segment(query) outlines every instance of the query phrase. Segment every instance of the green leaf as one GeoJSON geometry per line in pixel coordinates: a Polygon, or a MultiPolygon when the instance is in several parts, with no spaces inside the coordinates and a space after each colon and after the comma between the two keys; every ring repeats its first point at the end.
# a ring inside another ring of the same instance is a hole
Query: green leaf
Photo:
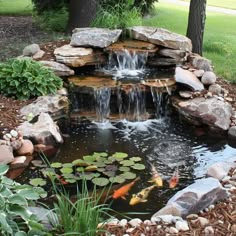
{"type": "Polygon", "coordinates": [[[30,180],[30,184],[34,186],[42,186],[46,185],[46,181],[44,179],[40,178],[35,178],[30,180]]]}
{"type": "Polygon", "coordinates": [[[58,162],[54,162],[53,164],[52,162],[50,166],[53,168],[61,168],[62,167],[62,163],[58,162]]]}
{"type": "Polygon", "coordinates": [[[96,156],[88,155],[84,156],[83,157],[84,161],[89,162],[94,162],[96,160],[96,156]]]}
{"type": "Polygon", "coordinates": [[[84,172],[84,167],[80,167],[76,168],[76,171],[80,172],[84,172]]]}
{"type": "Polygon", "coordinates": [[[119,176],[121,176],[125,178],[126,179],[130,180],[131,179],[135,179],[136,178],[136,174],[131,172],[124,172],[124,173],[119,176]]]}
{"type": "Polygon", "coordinates": [[[137,163],[133,165],[130,167],[136,170],[144,170],[145,168],[146,167],[142,164],[137,164],[137,163]]]}
{"type": "Polygon", "coordinates": [[[24,207],[14,204],[11,204],[7,205],[7,210],[11,213],[17,215],[15,216],[20,216],[23,220],[28,221],[30,217],[32,214],[31,212],[24,207]]]}
{"type": "Polygon", "coordinates": [[[9,195],[8,201],[9,203],[14,204],[20,205],[23,206],[28,206],[28,202],[27,201],[22,195],[18,194],[14,194],[10,196],[9,195]]]}
{"type": "Polygon", "coordinates": [[[126,172],[130,171],[130,168],[126,166],[122,166],[118,169],[121,171],[126,172]]]}
{"type": "Polygon", "coordinates": [[[7,172],[9,168],[9,166],[5,164],[0,164],[0,175],[5,175],[7,172]]]}
{"type": "Polygon", "coordinates": [[[29,188],[31,189],[25,189],[19,190],[16,192],[25,198],[29,200],[37,200],[41,197],[39,195],[36,191],[35,192],[33,188],[29,188]]]}
{"type": "Polygon", "coordinates": [[[91,172],[92,171],[97,171],[97,169],[98,169],[96,165],[93,165],[85,167],[85,169],[83,170],[91,172]]]}
{"type": "Polygon", "coordinates": [[[98,186],[106,186],[109,182],[110,181],[106,178],[100,177],[99,178],[95,178],[92,180],[93,184],[94,184],[98,186]]]}
{"type": "Polygon", "coordinates": [[[120,164],[124,166],[131,166],[135,164],[133,161],[129,160],[123,160],[125,161],[121,161],[120,164]]]}
{"type": "Polygon", "coordinates": [[[64,163],[62,166],[66,168],[72,168],[73,166],[73,164],[71,163],[64,163]]]}
{"type": "Polygon", "coordinates": [[[140,157],[133,157],[129,159],[132,161],[137,162],[138,162],[142,160],[142,158],[140,157]]]}
{"type": "Polygon", "coordinates": [[[73,168],[69,167],[64,167],[60,169],[61,173],[66,174],[74,173],[73,172],[73,168]]]}
{"type": "Polygon", "coordinates": [[[85,161],[81,159],[76,159],[78,160],[74,160],[72,163],[73,165],[83,167],[89,166],[89,164],[85,161]]]}
{"type": "Polygon", "coordinates": [[[27,235],[24,231],[20,231],[16,233],[15,232],[15,236],[27,236],[27,235]]]}
{"type": "Polygon", "coordinates": [[[121,152],[117,152],[113,154],[112,157],[114,157],[116,159],[123,159],[128,157],[128,154],[126,153],[121,152]]]}
{"type": "Polygon", "coordinates": [[[110,177],[109,180],[111,183],[124,183],[125,182],[125,178],[124,178],[121,176],[116,176],[114,177],[110,177]]]}
{"type": "Polygon", "coordinates": [[[5,213],[1,212],[0,213],[0,226],[1,226],[0,228],[4,231],[10,234],[11,235],[13,235],[13,231],[12,229],[6,220],[7,217],[5,213]]]}

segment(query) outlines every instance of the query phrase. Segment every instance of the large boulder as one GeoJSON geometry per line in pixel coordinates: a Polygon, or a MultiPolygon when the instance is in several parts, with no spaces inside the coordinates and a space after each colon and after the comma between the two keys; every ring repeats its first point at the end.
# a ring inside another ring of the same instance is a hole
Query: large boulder
{"type": "Polygon", "coordinates": [[[212,130],[219,131],[227,131],[230,126],[232,113],[232,109],[231,105],[227,102],[222,101],[215,97],[209,98],[198,97],[187,101],[184,101],[173,97],[172,104],[177,110],[180,114],[184,116],[189,122],[195,125],[208,125],[212,130]]]}
{"type": "Polygon", "coordinates": [[[28,119],[29,115],[32,118],[42,113],[48,113],[54,118],[65,116],[66,116],[69,108],[69,101],[67,96],[66,96],[58,94],[55,95],[41,96],[37,98],[34,102],[25,106],[21,108],[20,113],[21,115],[27,117],[28,119]]]}
{"type": "Polygon", "coordinates": [[[175,74],[175,79],[177,83],[180,83],[185,85],[195,91],[200,91],[204,89],[204,87],[200,80],[191,72],[187,70],[185,70],[180,67],[176,67],[175,74]]]}
{"type": "Polygon", "coordinates": [[[55,57],[57,62],[65,64],[68,66],[75,67],[79,67],[87,65],[96,65],[100,64],[105,63],[106,59],[103,52],[99,50],[94,50],[91,48],[78,47],[74,47],[70,45],[65,45],[63,46],[55,49],[54,52],[55,57]]]}
{"type": "Polygon", "coordinates": [[[44,66],[49,68],[53,70],[56,75],[60,77],[63,76],[69,76],[74,75],[75,72],[72,69],[65,65],[54,61],[40,61],[44,66]]]}
{"type": "Polygon", "coordinates": [[[228,196],[226,189],[223,188],[220,182],[216,179],[210,177],[210,178],[201,179],[190,185],[184,189],[178,192],[168,201],[166,206],[153,215],[154,219],[160,215],[172,214],[179,216],[184,217],[190,214],[197,213],[210,205],[215,203],[217,201],[224,199],[228,196]]]}
{"type": "Polygon", "coordinates": [[[192,44],[190,39],[182,35],[168,31],[168,30],[160,28],[143,26],[137,26],[130,28],[131,37],[135,39],[136,39],[153,43],[157,45],[164,46],[164,47],[173,49],[182,50],[189,52],[192,50],[192,44]]]}
{"type": "Polygon", "coordinates": [[[107,47],[118,40],[122,32],[120,29],[112,30],[104,28],[77,28],[73,30],[73,33],[71,39],[70,45],[77,47],[94,47],[103,48],[107,47]]]}
{"type": "Polygon", "coordinates": [[[49,114],[45,113],[41,113],[38,118],[38,121],[34,123],[33,124],[27,121],[26,121],[19,126],[18,129],[21,130],[24,135],[24,137],[26,137],[31,140],[35,143],[38,144],[53,145],[63,143],[63,139],[59,131],[58,127],[53,121],[49,114]]]}
{"type": "Polygon", "coordinates": [[[13,150],[11,146],[7,145],[0,145],[0,164],[7,164],[13,161],[14,159],[13,150]]]}

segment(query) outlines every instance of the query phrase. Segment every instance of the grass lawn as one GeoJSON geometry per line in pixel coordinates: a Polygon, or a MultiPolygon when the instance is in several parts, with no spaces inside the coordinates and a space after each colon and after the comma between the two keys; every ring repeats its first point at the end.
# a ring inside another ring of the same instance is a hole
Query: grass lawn
{"type": "MultiPolygon", "coordinates": [[[[206,21],[206,25],[204,39],[204,56],[212,61],[215,68],[215,72],[220,76],[226,79],[236,82],[236,46],[235,42],[236,38],[236,16],[223,14],[219,13],[208,13],[206,21]]],[[[171,4],[167,3],[163,0],[158,0],[160,1],[156,5],[155,15],[148,19],[144,19],[143,25],[147,25],[165,28],[178,33],[185,35],[186,33],[188,17],[188,7],[171,4]]]]}
{"type": "MultiPolygon", "coordinates": [[[[236,9],[236,1],[234,0],[207,0],[207,5],[211,6],[224,7],[222,8],[236,9]]],[[[190,0],[181,0],[183,1],[190,2],[190,0]]]]}
{"type": "Polygon", "coordinates": [[[0,15],[31,15],[32,13],[32,4],[31,0],[0,0],[0,15]]]}

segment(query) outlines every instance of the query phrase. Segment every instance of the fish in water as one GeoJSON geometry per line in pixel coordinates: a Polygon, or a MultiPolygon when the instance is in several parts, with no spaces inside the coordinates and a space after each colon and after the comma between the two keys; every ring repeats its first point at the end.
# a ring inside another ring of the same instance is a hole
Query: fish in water
{"type": "Polygon", "coordinates": [[[113,199],[123,198],[122,199],[126,200],[125,195],[129,195],[128,194],[129,191],[136,182],[137,181],[141,178],[139,177],[136,178],[136,179],[129,183],[123,186],[116,190],[114,190],[114,192],[112,196],[113,199]]]}
{"type": "Polygon", "coordinates": [[[151,171],[152,177],[150,181],[148,182],[151,182],[155,184],[156,186],[161,187],[163,186],[163,181],[160,175],[153,164],[149,163],[151,166],[151,171]]]}
{"type": "Polygon", "coordinates": [[[152,186],[146,188],[142,190],[138,193],[137,194],[133,194],[131,199],[130,200],[129,204],[131,205],[135,205],[139,203],[142,203],[147,202],[147,199],[150,192],[152,190],[156,187],[156,185],[152,185],[152,186]]]}
{"type": "Polygon", "coordinates": [[[169,182],[169,188],[171,188],[171,189],[176,187],[179,182],[179,172],[178,168],[176,168],[169,182]]]}

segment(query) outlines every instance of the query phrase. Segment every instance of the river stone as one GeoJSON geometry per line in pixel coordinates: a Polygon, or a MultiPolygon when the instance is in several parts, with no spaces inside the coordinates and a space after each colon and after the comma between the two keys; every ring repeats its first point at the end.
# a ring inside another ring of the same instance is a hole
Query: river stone
{"type": "Polygon", "coordinates": [[[200,80],[191,72],[187,70],[185,70],[180,67],[176,67],[175,74],[175,79],[177,83],[180,83],[186,85],[192,89],[192,90],[196,91],[200,91],[204,89],[204,87],[200,80]]]}
{"type": "Polygon", "coordinates": [[[230,129],[228,131],[228,136],[232,139],[236,139],[236,126],[234,126],[230,127],[230,129]]]}
{"type": "Polygon", "coordinates": [[[44,56],[45,52],[46,51],[40,50],[39,51],[35,53],[32,57],[34,60],[38,60],[42,58],[44,56]]]}
{"type": "Polygon", "coordinates": [[[222,89],[220,85],[218,84],[213,84],[209,86],[208,91],[212,93],[214,95],[218,95],[218,97],[221,93],[222,89]]]}
{"type": "Polygon", "coordinates": [[[190,123],[192,123],[196,125],[200,125],[204,124],[209,126],[212,130],[221,131],[226,131],[229,129],[231,121],[230,119],[232,115],[232,108],[230,104],[226,102],[222,101],[215,97],[209,98],[198,97],[187,101],[173,102],[172,104],[177,108],[178,112],[184,116],[190,123]]]}
{"type": "Polygon", "coordinates": [[[218,162],[210,166],[207,170],[207,176],[208,176],[218,179],[220,182],[226,175],[227,177],[228,173],[231,168],[235,168],[236,167],[236,163],[232,162],[218,162]]]}
{"type": "Polygon", "coordinates": [[[199,78],[201,78],[204,73],[204,70],[196,70],[192,72],[194,73],[194,75],[199,78]]]}
{"type": "Polygon", "coordinates": [[[210,177],[203,179],[197,180],[192,184],[182,190],[178,192],[168,201],[166,206],[154,214],[152,218],[163,214],[165,208],[167,207],[171,208],[176,209],[177,212],[180,212],[182,217],[184,217],[190,214],[199,212],[215,202],[227,198],[227,192],[222,186],[220,182],[214,178],[210,177]]]}
{"type": "Polygon", "coordinates": [[[200,55],[192,53],[188,58],[188,59],[193,66],[197,69],[200,70],[209,71],[213,71],[212,66],[212,65],[211,61],[205,58],[200,56],[200,55]]]}
{"type": "Polygon", "coordinates": [[[182,35],[172,32],[169,31],[165,29],[153,27],[141,26],[135,26],[131,28],[130,27],[131,36],[135,39],[136,39],[153,43],[157,45],[158,45],[173,49],[182,50],[189,52],[192,50],[192,44],[190,39],[182,35]]]}
{"type": "Polygon", "coordinates": [[[72,69],[65,65],[64,64],[53,61],[40,61],[44,66],[49,68],[53,70],[56,75],[60,77],[61,76],[69,76],[74,75],[75,72],[72,69]]]}
{"type": "Polygon", "coordinates": [[[23,50],[23,55],[26,56],[31,56],[35,55],[39,50],[40,52],[40,48],[38,44],[33,44],[26,46],[23,50]]]}
{"type": "Polygon", "coordinates": [[[26,139],[24,139],[21,146],[17,151],[16,149],[16,152],[19,156],[32,155],[34,151],[34,147],[31,141],[26,139]]]}
{"type": "Polygon", "coordinates": [[[13,161],[14,159],[13,150],[11,146],[5,145],[0,145],[0,164],[7,164],[13,161]]]}
{"type": "Polygon", "coordinates": [[[27,121],[26,121],[19,126],[17,130],[21,130],[24,134],[24,137],[26,137],[31,140],[36,144],[54,145],[57,144],[63,143],[63,139],[60,133],[58,126],[54,123],[52,119],[48,113],[41,113],[38,118],[38,121],[34,123],[33,124],[27,121]]]}
{"type": "Polygon", "coordinates": [[[32,160],[33,159],[32,156],[19,156],[15,157],[13,161],[10,164],[10,170],[14,170],[16,169],[23,168],[27,167],[32,160]]]}
{"type": "Polygon", "coordinates": [[[103,48],[107,47],[118,40],[122,32],[120,29],[112,30],[104,28],[77,28],[73,30],[73,33],[71,39],[70,45],[78,47],[94,47],[103,48]]]}
{"type": "Polygon", "coordinates": [[[201,79],[202,83],[205,85],[211,85],[215,83],[216,81],[216,77],[215,73],[210,71],[206,71],[203,75],[201,79]]]}
{"type": "Polygon", "coordinates": [[[60,95],[56,94],[57,95],[40,96],[33,102],[21,108],[20,113],[21,115],[26,117],[26,119],[29,115],[33,116],[30,118],[32,118],[42,113],[48,113],[54,118],[59,118],[67,115],[68,110],[69,106],[69,101],[67,97],[65,96],[60,95]]]}

